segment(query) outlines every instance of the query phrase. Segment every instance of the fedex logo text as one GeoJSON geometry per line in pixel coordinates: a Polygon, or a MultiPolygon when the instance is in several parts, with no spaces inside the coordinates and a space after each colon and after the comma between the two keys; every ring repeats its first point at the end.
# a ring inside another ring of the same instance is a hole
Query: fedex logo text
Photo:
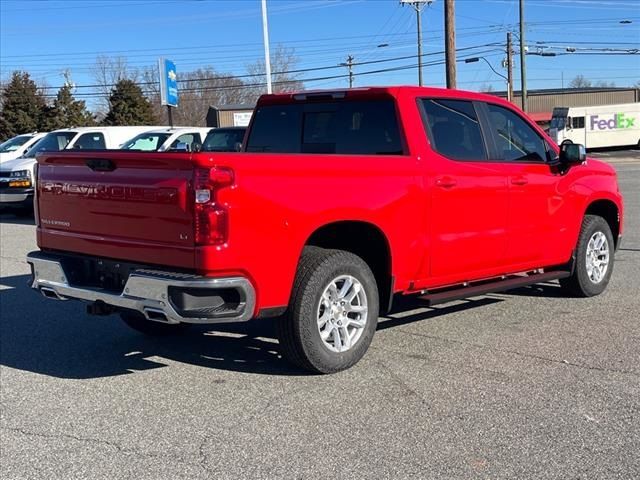
{"type": "Polygon", "coordinates": [[[598,115],[591,115],[590,120],[590,129],[593,130],[597,129],[600,130],[623,129],[634,127],[636,118],[630,117],[625,117],[625,113],[618,113],[607,119],[600,119],[598,115]]]}

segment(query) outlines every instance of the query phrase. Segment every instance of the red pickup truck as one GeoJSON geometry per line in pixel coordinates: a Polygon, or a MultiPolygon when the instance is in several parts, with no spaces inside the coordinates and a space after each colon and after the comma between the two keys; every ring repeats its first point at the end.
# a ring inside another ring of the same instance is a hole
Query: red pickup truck
{"type": "Polygon", "coordinates": [[[27,256],[33,271],[32,286],[48,298],[84,300],[93,314],[118,313],[131,327],[149,334],[177,333],[193,323],[242,322],[253,318],[276,317],[283,356],[305,369],[324,373],[345,370],[363,357],[373,338],[379,314],[390,311],[395,295],[416,295],[429,305],[555,279],[569,295],[594,296],[606,289],[623,230],[623,204],[613,167],[586,157],[582,145],[564,145],[560,151],[543,132],[513,105],[491,95],[431,88],[392,87],[266,95],[259,100],[240,153],[64,152],[40,155],[36,198],[38,251],[27,256]]]}

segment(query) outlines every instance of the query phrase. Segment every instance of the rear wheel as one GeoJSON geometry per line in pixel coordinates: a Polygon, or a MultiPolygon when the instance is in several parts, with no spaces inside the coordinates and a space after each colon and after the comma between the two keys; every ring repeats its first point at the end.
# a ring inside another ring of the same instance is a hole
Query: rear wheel
{"type": "Polygon", "coordinates": [[[165,336],[183,334],[191,325],[187,323],[167,324],[149,320],[141,313],[133,311],[124,311],[120,313],[121,320],[130,327],[135,330],[149,336],[165,336]]]}
{"type": "Polygon", "coordinates": [[[375,278],[369,267],[360,257],[348,252],[307,247],[302,254],[297,273],[291,300],[287,313],[278,323],[278,334],[283,357],[302,368],[319,373],[332,373],[344,370],[354,365],[364,356],[371,342],[377,326],[379,305],[378,292],[375,278]]]}
{"type": "Polygon", "coordinates": [[[614,241],[609,225],[602,217],[591,215],[586,215],[583,220],[580,234],[576,250],[576,255],[574,271],[570,277],[560,280],[561,287],[568,293],[575,296],[588,297],[598,295],[606,289],[612,273],[614,264],[614,241]]]}

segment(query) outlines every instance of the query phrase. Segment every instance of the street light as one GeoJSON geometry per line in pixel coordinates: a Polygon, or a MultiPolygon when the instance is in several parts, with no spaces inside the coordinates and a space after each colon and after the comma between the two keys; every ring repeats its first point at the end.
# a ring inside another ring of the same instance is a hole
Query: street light
{"type": "Polygon", "coordinates": [[[501,77],[506,81],[508,82],[508,78],[504,75],[495,70],[494,68],[488,60],[484,57],[472,57],[470,58],[464,59],[465,64],[466,63],[474,63],[479,61],[480,59],[484,61],[490,68],[494,73],[501,77]]]}

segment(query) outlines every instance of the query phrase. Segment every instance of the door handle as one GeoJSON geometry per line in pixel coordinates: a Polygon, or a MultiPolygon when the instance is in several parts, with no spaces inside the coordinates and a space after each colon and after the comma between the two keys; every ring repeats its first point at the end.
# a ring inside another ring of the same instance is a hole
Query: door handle
{"type": "Polygon", "coordinates": [[[457,183],[455,179],[447,176],[443,177],[441,177],[437,179],[436,180],[436,185],[443,188],[447,189],[455,187],[457,183]]]}
{"type": "Polygon", "coordinates": [[[528,179],[524,176],[517,176],[511,178],[511,183],[514,185],[518,185],[520,186],[525,185],[528,183],[528,179]]]}

